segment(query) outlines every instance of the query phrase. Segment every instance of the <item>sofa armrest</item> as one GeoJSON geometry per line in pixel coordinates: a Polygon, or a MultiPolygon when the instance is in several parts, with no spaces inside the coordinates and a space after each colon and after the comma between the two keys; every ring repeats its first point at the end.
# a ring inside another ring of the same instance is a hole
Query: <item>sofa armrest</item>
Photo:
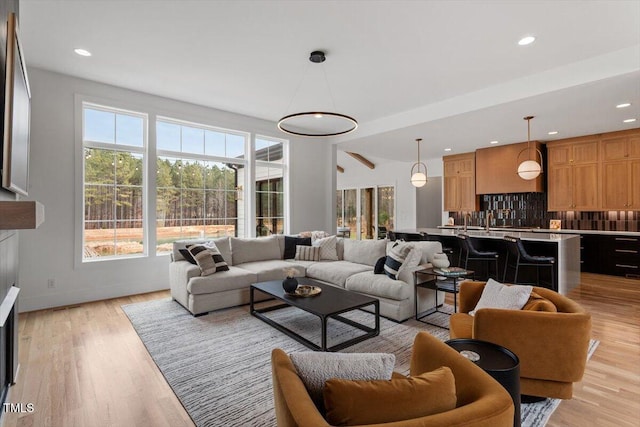
{"type": "Polygon", "coordinates": [[[172,297],[186,308],[188,308],[188,292],[187,287],[189,280],[193,277],[200,277],[201,272],[198,266],[192,264],[185,260],[178,260],[180,261],[171,262],[169,268],[170,266],[169,276],[171,293],[172,297]]]}
{"type": "Polygon", "coordinates": [[[509,349],[517,355],[523,355],[520,359],[521,377],[532,377],[554,381],[575,382],[581,379],[585,368],[591,332],[591,316],[587,313],[560,313],[497,309],[479,309],[474,315],[473,338],[493,342],[509,349]]]}

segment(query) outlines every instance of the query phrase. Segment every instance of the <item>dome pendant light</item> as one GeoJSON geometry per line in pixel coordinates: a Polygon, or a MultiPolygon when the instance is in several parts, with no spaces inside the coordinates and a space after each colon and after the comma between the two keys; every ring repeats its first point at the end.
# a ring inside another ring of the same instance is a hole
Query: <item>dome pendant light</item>
{"type": "Polygon", "coordinates": [[[416,139],[418,146],[418,151],[417,162],[412,166],[411,171],[411,176],[410,180],[412,185],[416,187],[420,187],[424,186],[427,182],[427,169],[426,164],[420,161],[420,143],[423,139],[416,139]]]}
{"type": "Polygon", "coordinates": [[[540,162],[531,159],[530,138],[530,120],[534,118],[534,116],[523,117],[527,122],[528,129],[527,148],[522,150],[518,155],[517,161],[519,161],[521,154],[526,151],[527,153],[528,159],[520,163],[517,169],[517,172],[520,177],[525,180],[532,180],[538,177],[542,172],[542,161],[543,163],[542,153],[536,147],[535,149],[540,160],[540,162]]]}
{"type": "MultiPolygon", "coordinates": [[[[320,111],[316,110],[297,113],[286,115],[280,119],[277,124],[278,129],[286,133],[293,135],[307,137],[328,137],[346,134],[355,130],[358,126],[358,122],[352,117],[342,114],[334,112],[320,111]]],[[[319,64],[323,63],[326,59],[324,51],[312,51],[309,58],[312,63],[319,64]]],[[[335,109],[335,102],[334,102],[325,72],[325,80],[327,84],[327,90],[335,109]]],[[[297,93],[300,86],[299,85],[293,98],[295,99],[297,93]]]]}

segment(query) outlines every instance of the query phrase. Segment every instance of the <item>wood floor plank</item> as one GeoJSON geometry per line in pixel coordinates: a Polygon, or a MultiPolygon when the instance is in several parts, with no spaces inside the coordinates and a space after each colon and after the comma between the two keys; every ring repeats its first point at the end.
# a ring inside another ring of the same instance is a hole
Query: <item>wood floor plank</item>
{"type": "MultiPolygon", "coordinates": [[[[51,309],[21,314],[19,320],[20,370],[17,384],[11,388],[8,402],[35,403],[34,413],[5,413],[4,427],[130,426],[176,427],[193,425],[192,421],[164,379],[120,307],[125,304],[169,297],[168,291],[152,293],[89,303],[58,309],[51,309]]],[[[563,401],[549,421],[548,427],[585,426],[601,426],[638,427],[640,418],[640,325],[640,281],[609,276],[582,274],[581,284],[568,295],[592,313],[593,338],[600,340],[600,345],[588,364],[583,380],[574,386],[574,399],[563,401]]]]}

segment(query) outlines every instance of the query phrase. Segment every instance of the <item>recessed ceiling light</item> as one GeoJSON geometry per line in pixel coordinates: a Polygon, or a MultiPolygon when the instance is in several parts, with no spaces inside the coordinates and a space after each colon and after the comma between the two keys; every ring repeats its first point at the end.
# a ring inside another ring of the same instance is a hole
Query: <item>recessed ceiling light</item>
{"type": "Polygon", "coordinates": [[[79,55],[82,56],[88,57],[92,55],[88,50],[80,48],[76,48],[75,50],[74,48],[74,52],[79,55]]]}
{"type": "Polygon", "coordinates": [[[632,104],[630,103],[622,103],[617,105],[616,104],[616,108],[625,108],[630,106],[632,104]]]}
{"type": "Polygon", "coordinates": [[[625,123],[631,123],[636,121],[636,119],[634,118],[630,118],[632,119],[626,119],[622,121],[625,123]]]}
{"type": "Polygon", "coordinates": [[[450,148],[445,148],[444,150],[445,152],[449,152],[453,150],[450,148]]]}
{"type": "Polygon", "coordinates": [[[490,141],[490,144],[498,144],[498,141],[496,140],[492,141],[490,141]]]}
{"type": "Polygon", "coordinates": [[[549,130],[548,135],[554,135],[558,134],[558,131],[550,131],[549,130]]]}
{"type": "Polygon", "coordinates": [[[531,44],[532,43],[537,39],[533,36],[527,36],[525,37],[524,37],[518,41],[518,44],[522,46],[531,44]]]}

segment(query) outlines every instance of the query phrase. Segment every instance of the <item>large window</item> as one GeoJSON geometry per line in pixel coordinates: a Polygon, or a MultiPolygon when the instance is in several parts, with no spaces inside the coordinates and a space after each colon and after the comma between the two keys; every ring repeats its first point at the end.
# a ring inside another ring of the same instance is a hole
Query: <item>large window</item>
{"type": "Polygon", "coordinates": [[[287,141],[257,135],[253,152],[249,152],[251,134],[139,112],[99,105],[92,100],[78,102],[82,157],[82,164],[78,163],[78,172],[82,171],[82,181],[77,181],[82,197],[82,243],[78,237],[77,245],[82,247],[81,261],[89,261],[169,253],[175,240],[189,238],[213,238],[221,236],[249,237],[286,232],[287,141]]]}
{"type": "Polygon", "coordinates": [[[107,108],[91,104],[84,104],[83,111],[83,204],[84,208],[83,231],[83,259],[138,255],[146,253],[144,220],[145,204],[145,189],[144,176],[147,118],[145,114],[107,108]]]}
{"type": "Polygon", "coordinates": [[[169,252],[173,241],[184,238],[232,236],[243,236],[244,206],[239,201],[240,190],[239,175],[243,175],[245,170],[245,149],[248,135],[225,131],[197,124],[180,122],[165,118],[159,118],[156,125],[157,159],[156,239],[158,252],[169,252]]]}
{"type": "Polygon", "coordinates": [[[254,154],[255,162],[256,216],[256,236],[263,236],[273,234],[282,234],[284,230],[284,179],[285,175],[284,162],[285,157],[284,146],[285,141],[262,137],[257,137],[255,143],[255,150],[254,154]]]}

